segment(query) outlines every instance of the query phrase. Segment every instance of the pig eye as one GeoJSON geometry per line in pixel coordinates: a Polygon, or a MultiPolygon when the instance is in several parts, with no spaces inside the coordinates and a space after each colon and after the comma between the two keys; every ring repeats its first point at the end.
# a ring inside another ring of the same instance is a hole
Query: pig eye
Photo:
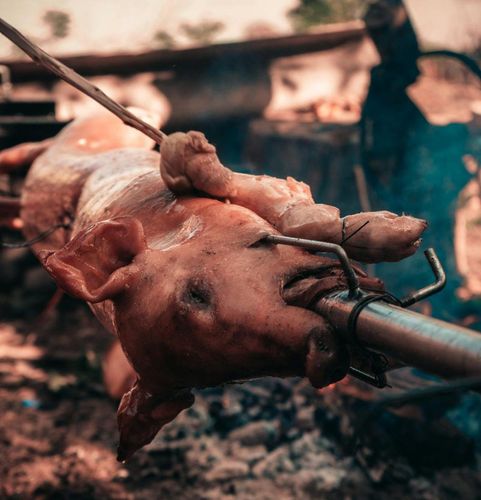
{"type": "Polygon", "coordinates": [[[194,306],[199,307],[206,307],[211,303],[209,290],[204,287],[195,284],[191,284],[187,287],[184,299],[185,297],[185,301],[194,306]]]}

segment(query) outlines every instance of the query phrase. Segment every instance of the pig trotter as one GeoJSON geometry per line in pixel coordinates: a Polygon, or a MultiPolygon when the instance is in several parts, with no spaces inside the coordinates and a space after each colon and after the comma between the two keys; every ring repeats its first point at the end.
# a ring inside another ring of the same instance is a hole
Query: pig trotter
{"type": "Polygon", "coordinates": [[[186,133],[176,133],[168,136],[161,145],[161,175],[168,188],[180,195],[200,191],[213,197],[227,199],[232,203],[248,208],[269,222],[284,235],[293,237],[317,240],[339,244],[355,230],[365,224],[363,228],[343,246],[351,258],[364,262],[398,261],[415,253],[420,243],[420,237],[427,226],[426,221],[407,216],[401,216],[388,212],[367,212],[341,217],[338,208],[327,205],[314,203],[310,189],[307,185],[290,177],[284,180],[266,176],[258,176],[236,173],[223,166],[217,156],[215,147],[209,143],[201,132],[190,132],[186,133]]]}
{"type": "Polygon", "coordinates": [[[392,262],[401,260],[414,254],[422,243],[420,238],[427,226],[427,221],[404,215],[400,216],[393,213],[385,211],[365,212],[345,217],[345,232],[347,241],[343,246],[348,254],[355,259],[367,263],[384,261],[392,262]],[[349,236],[366,222],[370,222],[350,238],[349,236]]]}
{"type": "Polygon", "coordinates": [[[4,150],[0,152],[0,174],[5,174],[10,173],[20,168],[30,166],[36,158],[46,151],[53,142],[53,139],[48,139],[43,141],[34,143],[24,143],[4,150]]]}
{"type": "Polygon", "coordinates": [[[187,133],[174,133],[165,138],[161,146],[161,165],[160,170],[162,178],[169,189],[178,194],[187,194],[197,190],[220,198],[227,197],[230,192],[232,177],[232,172],[221,164],[216,153],[216,148],[210,144],[201,132],[191,131],[187,133]]]}

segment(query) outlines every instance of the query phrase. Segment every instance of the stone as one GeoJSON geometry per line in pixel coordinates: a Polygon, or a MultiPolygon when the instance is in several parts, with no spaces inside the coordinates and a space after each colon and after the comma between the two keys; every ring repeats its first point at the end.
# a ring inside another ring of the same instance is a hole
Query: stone
{"type": "Polygon", "coordinates": [[[219,481],[224,481],[246,477],[249,473],[249,466],[244,462],[236,460],[230,460],[226,459],[214,465],[205,475],[205,479],[210,482],[219,481]]]}
{"type": "Polygon", "coordinates": [[[304,471],[300,472],[297,477],[305,493],[315,498],[320,497],[325,494],[340,489],[347,474],[345,470],[334,467],[326,467],[318,470],[304,471]]]}
{"type": "Polygon", "coordinates": [[[266,447],[262,445],[253,446],[245,447],[236,442],[231,445],[230,454],[237,459],[252,465],[266,457],[268,453],[266,447]]]}
{"type": "Polygon", "coordinates": [[[222,448],[222,444],[217,438],[207,437],[203,437],[203,439],[195,441],[191,449],[186,452],[185,458],[187,467],[193,470],[204,469],[208,469],[212,468],[214,464],[220,463],[226,460],[225,454],[222,448]]]}
{"type": "Polygon", "coordinates": [[[297,411],[295,422],[297,427],[301,430],[306,431],[310,431],[314,429],[314,406],[305,407],[301,408],[297,411]]]}
{"type": "Polygon", "coordinates": [[[295,472],[296,468],[289,455],[289,450],[287,446],[282,446],[270,453],[266,458],[255,465],[253,469],[253,474],[257,477],[275,478],[278,474],[295,472]]]}
{"type": "Polygon", "coordinates": [[[264,420],[262,421],[252,422],[230,432],[229,439],[236,441],[245,446],[255,446],[260,445],[273,446],[279,438],[279,425],[275,422],[269,422],[264,420]]]}

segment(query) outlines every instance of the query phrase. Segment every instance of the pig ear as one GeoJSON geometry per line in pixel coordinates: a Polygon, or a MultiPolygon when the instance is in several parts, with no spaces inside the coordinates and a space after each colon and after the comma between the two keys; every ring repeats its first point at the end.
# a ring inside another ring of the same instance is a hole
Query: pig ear
{"type": "Polygon", "coordinates": [[[141,384],[138,380],[129,392],[125,393],[118,408],[117,417],[120,436],[117,459],[122,462],[131,457],[138,449],[151,442],[160,429],[175,418],[182,410],[190,407],[194,401],[194,397],[190,390],[180,390],[166,397],[160,397],[154,396],[142,388],[141,384]]]}
{"type": "Polygon", "coordinates": [[[40,257],[48,271],[61,289],[73,296],[92,303],[96,303],[113,297],[125,289],[133,275],[129,267],[136,255],[144,251],[147,247],[142,226],[138,220],[132,217],[120,217],[115,219],[99,222],[78,233],[61,249],[55,252],[44,252],[40,257]]]}

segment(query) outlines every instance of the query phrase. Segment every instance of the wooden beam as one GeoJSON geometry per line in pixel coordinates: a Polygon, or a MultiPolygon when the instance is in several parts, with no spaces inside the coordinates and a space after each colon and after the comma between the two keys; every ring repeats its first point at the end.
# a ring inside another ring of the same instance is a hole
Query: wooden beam
{"type": "MultiPolygon", "coordinates": [[[[64,64],[86,76],[109,74],[122,75],[129,75],[149,71],[157,71],[187,68],[193,68],[206,65],[218,59],[244,59],[248,61],[254,58],[258,60],[271,60],[276,58],[326,50],[336,47],[345,43],[361,39],[365,34],[365,27],[363,21],[353,21],[344,23],[323,26],[313,31],[308,33],[238,42],[217,44],[207,46],[175,50],[156,50],[143,53],[124,53],[109,55],[92,55],[61,57],[60,59],[64,64]]],[[[13,83],[36,80],[51,80],[55,76],[27,61],[11,61],[5,60],[0,62],[10,68],[13,83]]]]}

